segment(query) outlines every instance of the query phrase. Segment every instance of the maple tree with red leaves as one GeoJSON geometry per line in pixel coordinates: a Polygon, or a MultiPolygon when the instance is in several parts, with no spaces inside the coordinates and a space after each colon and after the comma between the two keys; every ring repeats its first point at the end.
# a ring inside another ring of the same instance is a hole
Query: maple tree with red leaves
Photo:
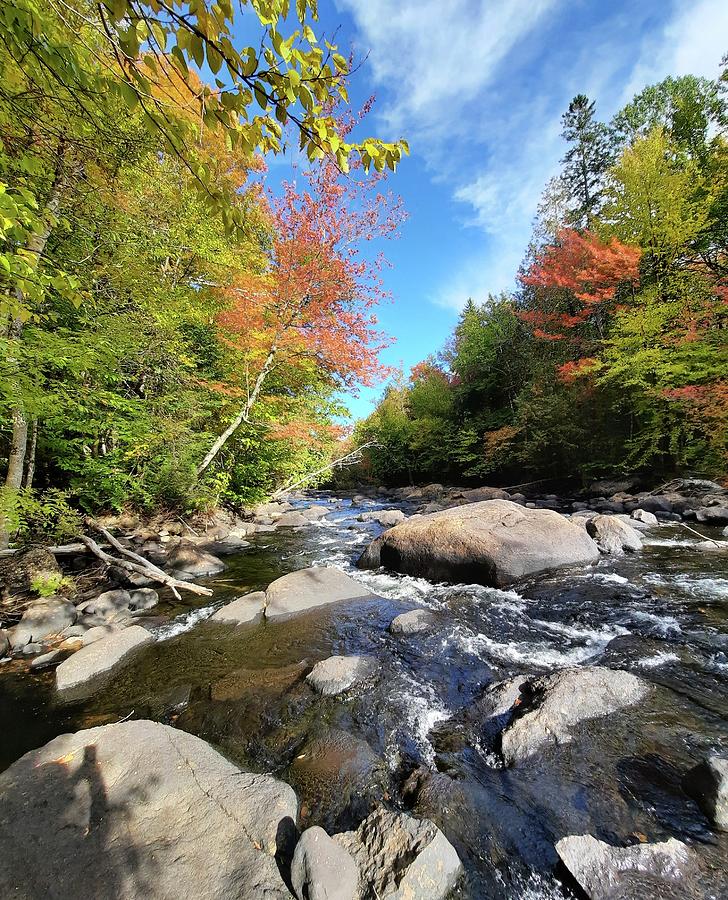
{"type": "MultiPolygon", "coordinates": [[[[217,319],[225,341],[240,361],[245,397],[230,424],[216,440],[197,469],[201,475],[240,426],[247,423],[269,377],[277,366],[315,368],[318,377],[339,388],[371,383],[386,373],[377,356],[387,342],[377,330],[374,309],[386,296],[379,273],[386,262],[383,254],[365,255],[361,250],[371,240],[394,237],[406,215],[401,200],[383,189],[384,173],[365,174],[362,163],[355,164],[345,177],[333,159],[324,159],[316,168],[300,174],[296,181],[284,183],[282,195],[269,198],[274,234],[265,271],[260,274],[242,274],[235,283],[224,289],[228,307],[217,319]]],[[[340,134],[348,135],[372,107],[370,100],[359,114],[339,119],[340,134]]]]}

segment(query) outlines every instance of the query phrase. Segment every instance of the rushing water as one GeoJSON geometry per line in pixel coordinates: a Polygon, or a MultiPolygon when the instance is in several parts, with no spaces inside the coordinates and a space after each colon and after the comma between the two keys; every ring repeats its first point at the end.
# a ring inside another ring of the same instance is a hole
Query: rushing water
{"type": "Polygon", "coordinates": [[[692,551],[695,538],[677,524],[650,529],[641,553],[601,561],[594,567],[532,580],[507,591],[472,585],[434,585],[421,579],[355,570],[355,559],[381,527],[355,521],[360,512],[390,505],[368,501],[362,507],[326,494],[316,496],[331,507],[328,517],[308,528],[257,534],[243,553],[227,558],[228,570],[209,582],[215,589],[214,601],[184,598],[188,606],[166,598],[154,612],[168,619],[151,627],[157,638],[90,699],[65,706],[54,698],[52,673],[30,674],[0,669],[0,711],[4,725],[0,753],[2,767],[60,733],[130,717],[153,717],[202,736],[244,767],[276,774],[293,784],[300,798],[302,825],[320,824],[332,831],[350,827],[381,799],[435,820],[454,843],[467,868],[462,897],[546,898],[570,896],[561,880],[553,845],[563,835],[588,833],[616,844],[677,837],[697,848],[710,875],[695,896],[728,897],[727,839],[710,830],[698,808],[680,789],[681,774],[709,751],[728,751],[728,562],[723,554],[692,551]],[[467,712],[471,703],[493,679],[589,663],[629,669],[657,686],[644,703],[579,727],[571,744],[549,749],[513,769],[504,770],[467,712]],[[204,621],[226,600],[266,585],[280,575],[315,564],[340,567],[385,599],[380,603],[339,604],[288,620],[233,628],[204,621]],[[366,653],[381,661],[380,676],[364,688],[338,698],[317,698],[301,678],[316,660],[340,653],[366,653]],[[436,627],[426,634],[403,638],[390,635],[386,628],[395,614],[423,605],[436,612],[436,627]],[[439,772],[412,789],[414,770],[439,772]]]}

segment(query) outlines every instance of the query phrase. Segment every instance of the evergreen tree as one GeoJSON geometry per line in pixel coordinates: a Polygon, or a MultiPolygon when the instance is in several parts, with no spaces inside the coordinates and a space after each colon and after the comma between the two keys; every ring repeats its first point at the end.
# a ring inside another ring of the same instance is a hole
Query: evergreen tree
{"type": "Polygon", "coordinates": [[[589,228],[600,206],[603,178],[612,160],[612,144],[608,127],[595,119],[595,103],[581,93],[573,98],[566,113],[562,117],[562,137],[570,146],[562,160],[564,166],[563,181],[567,191],[571,223],[575,226],[589,228]]]}

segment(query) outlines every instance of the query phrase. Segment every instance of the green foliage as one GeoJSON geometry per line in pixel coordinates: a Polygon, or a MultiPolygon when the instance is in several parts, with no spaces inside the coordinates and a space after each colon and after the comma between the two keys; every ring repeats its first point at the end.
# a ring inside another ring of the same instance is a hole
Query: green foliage
{"type": "Polygon", "coordinates": [[[36,576],[31,580],[30,587],[31,591],[41,597],[48,597],[54,595],[62,588],[70,584],[72,580],[59,573],[51,573],[53,574],[40,575],[36,576]]]}
{"type": "Polygon", "coordinates": [[[3,486],[0,490],[0,529],[16,536],[16,540],[46,540],[50,542],[59,542],[76,536],[81,529],[81,515],[68,503],[68,493],[52,488],[41,495],[29,489],[15,491],[3,486]]]}

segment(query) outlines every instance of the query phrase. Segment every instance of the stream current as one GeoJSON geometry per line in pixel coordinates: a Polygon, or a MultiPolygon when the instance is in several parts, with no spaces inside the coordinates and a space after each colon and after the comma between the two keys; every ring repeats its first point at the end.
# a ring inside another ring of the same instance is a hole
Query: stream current
{"type": "Polygon", "coordinates": [[[167,595],[153,612],[168,620],[149,626],[157,638],[88,700],[61,705],[54,696],[52,672],[21,673],[0,667],[0,768],[61,733],[131,717],[157,719],[201,736],[242,767],[275,775],[292,784],[301,800],[301,827],[319,824],[331,832],[352,828],[380,801],[434,819],[457,849],[467,871],[458,897],[553,898],[573,896],[557,865],[554,843],[567,834],[591,834],[614,845],[677,837],[698,850],[712,875],[699,896],[728,898],[728,836],[712,831],[701,811],[681,790],[680,776],[709,752],[728,752],[728,562],[724,554],[692,551],[696,538],[678,524],[662,524],[646,532],[643,551],[617,558],[604,557],[594,566],[529,580],[505,591],[474,585],[433,584],[421,579],[355,569],[356,558],[382,527],[356,521],[361,512],[398,506],[411,513],[409,506],[368,500],[361,503],[319,492],[296,503],[327,503],[330,514],[309,527],[256,534],[247,549],[226,559],[227,571],[206,581],[215,591],[213,598],[184,597],[181,604],[167,595]],[[487,684],[507,677],[587,664],[628,669],[657,687],[641,705],[578,726],[572,743],[546,750],[508,770],[463,713],[487,684]],[[384,600],[337,604],[290,619],[233,628],[204,621],[226,601],[266,586],[278,576],[315,564],[340,567],[384,600]],[[341,697],[321,698],[302,679],[315,662],[333,653],[375,656],[381,663],[379,678],[341,697]],[[395,615],[421,605],[436,612],[435,628],[410,637],[392,636],[386,628],[395,615]]]}

